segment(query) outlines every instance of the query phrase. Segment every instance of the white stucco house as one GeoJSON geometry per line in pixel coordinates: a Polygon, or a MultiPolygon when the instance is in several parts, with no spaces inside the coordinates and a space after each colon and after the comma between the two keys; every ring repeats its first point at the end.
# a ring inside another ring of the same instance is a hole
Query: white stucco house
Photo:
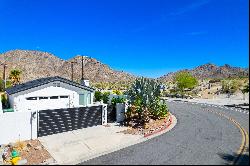
{"type": "Polygon", "coordinates": [[[6,89],[6,91],[11,108],[13,108],[15,112],[24,111],[45,110],[49,109],[70,108],[86,106],[90,106],[93,105],[94,89],[85,84],[81,84],[71,81],[67,79],[56,76],[57,77],[52,77],[42,78],[17,85],[13,87],[6,89]]]}

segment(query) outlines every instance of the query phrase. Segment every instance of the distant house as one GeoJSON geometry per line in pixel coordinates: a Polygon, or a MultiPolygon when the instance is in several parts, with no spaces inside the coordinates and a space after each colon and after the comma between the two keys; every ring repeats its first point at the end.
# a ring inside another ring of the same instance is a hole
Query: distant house
{"type": "Polygon", "coordinates": [[[61,77],[55,76],[57,77],[52,77],[42,78],[17,85],[13,87],[6,89],[6,91],[10,105],[10,107],[14,109],[14,111],[45,110],[50,109],[69,108],[85,106],[89,106],[93,104],[94,89],[86,85],[77,83],[61,77]]]}

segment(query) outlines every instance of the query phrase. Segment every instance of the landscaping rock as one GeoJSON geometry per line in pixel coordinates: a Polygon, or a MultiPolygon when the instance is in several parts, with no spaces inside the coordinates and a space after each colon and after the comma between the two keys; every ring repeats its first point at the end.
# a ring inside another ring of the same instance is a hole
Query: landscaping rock
{"type": "Polygon", "coordinates": [[[52,158],[50,158],[48,159],[43,161],[40,165],[48,165],[56,163],[54,162],[56,161],[52,158]]]}
{"type": "Polygon", "coordinates": [[[44,148],[41,146],[37,146],[33,148],[36,150],[42,150],[44,148]]]}
{"type": "Polygon", "coordinates": [[[28,147],[32,147],[33,146],[29,143],[28,142],[26,146],[28,147]]]}
{"type": "Polygon", "coordinates": [[[8,144],[8,147],[13,148],[15,145],[16,144],[12,142],[8,144]]]}

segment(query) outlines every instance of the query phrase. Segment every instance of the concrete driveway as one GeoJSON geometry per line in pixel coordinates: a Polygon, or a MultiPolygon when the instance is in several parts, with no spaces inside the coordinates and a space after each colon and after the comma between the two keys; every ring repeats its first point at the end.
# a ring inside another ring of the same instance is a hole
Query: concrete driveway
{"type": "Polygon", "coordinates": [[[59,164],[76,164],[82,161],[86,160],[123,148],[136,143],[143,139],[143,136],[118,133],[117,132],[127,129],[127,127],[121,127],[113,123],[109,127],[101,126],[96,126],[67,132],[41,137],[39,139],[42,144],[48,151],[57,162],[59,164]]]}

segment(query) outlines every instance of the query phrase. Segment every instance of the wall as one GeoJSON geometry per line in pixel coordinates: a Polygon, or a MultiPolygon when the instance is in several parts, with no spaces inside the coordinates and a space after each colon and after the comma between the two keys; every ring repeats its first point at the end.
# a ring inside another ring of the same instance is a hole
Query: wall
{"type": "Polygon", "coordinates": [[[46,132],[54,131],[55,134],[57,126],[59,133],[62,126],[59,124],[67,122],[68,124],[66,124],[65,127],[66,130],[76,129],[84,127],[89,127],[95,125],[107,125],[107,104],[102,105],[98,105],[89,107],[73,108],[58,110],[51,110],[41,111],[41,119],[39,119],[39,113],[34,111],[16,112],[7,112],[0,115],[0,144],[7,144],[11,142],[15,142],[19,140],[22,141],[26,140],[35,139],[38,137],[38,127],[42,128],[44,130],[40,135],[46,135],[46,132]],[[66,118],[67,120],[62,121],[61,121],[59,116],[56,120],[55,114],[61,115],[61,119],[66,118]],[[41,126],[38,126],[38,120],[39,121],[41,126]],[[56,122],[60,125],[55,126],[56,122]],[[68,120],[73,118],[70,122],[68,120]],[[71,121],[71,128],[69,124],[71,121]]]}
{"type": "Polygon", "coordinates": [[[32,139],[36,139],[37,137],[37,115],[35,111],[34,114],[34,118],[30,118],[32,117],[32,112],[8,112],[10,113],[6,113],[0,114],[0,144],[6,144],[10,142],[15,142],[19,140],[20,138],[20,141],[32,139]]]}

